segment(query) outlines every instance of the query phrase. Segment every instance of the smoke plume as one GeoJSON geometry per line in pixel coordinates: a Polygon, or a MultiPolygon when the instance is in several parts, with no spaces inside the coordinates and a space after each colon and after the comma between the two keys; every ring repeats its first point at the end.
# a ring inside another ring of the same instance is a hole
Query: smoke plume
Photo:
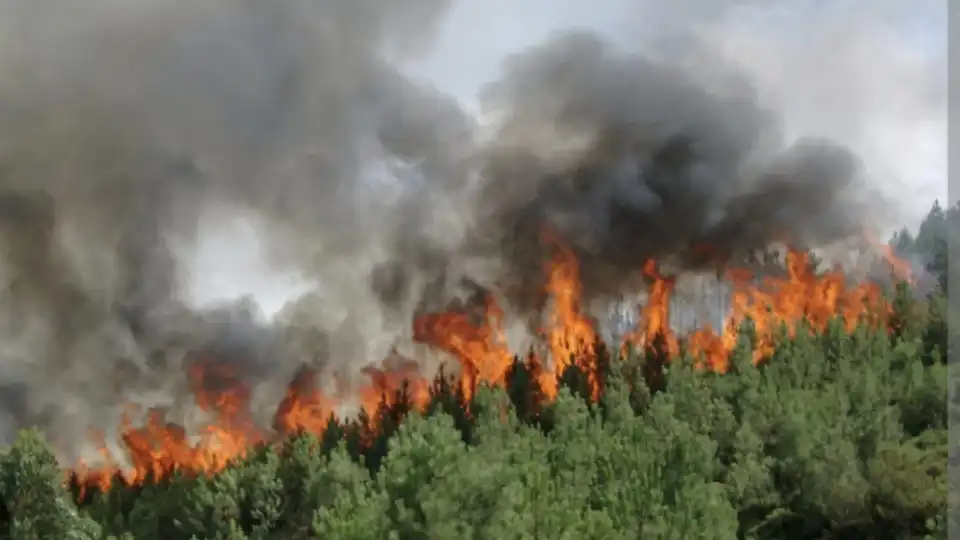
{"type": "MultiPolygon", "coordinates": [[[[695,73],[640,57],[619,53],[593,36],[577,32],[561,35],[541,46],[507,60],[502,79],[489,87],[484,103],[499,122],[484,159],[484,186],[476,201],[481,213],[474,230],[501,264],[491,280],[513,280],[517,291],[538,291],[542,272],[545,226],[577,252],[586,297],[617,295],[649,258],[655,258],[679,272],[709,269],[780,241],[803,247],[822,245],[857,233],[866,223],[866,210],[879,203],[869,196],[856,155],[827,140],[804,140],[785,148],[775,112],[761,109],[750,86],[742,80],[715,89],[695,73]]],[[[532,307],[543,298],[517,300],[532,307]]]]}
{"type": "Polygon", "coordinates": [[[703,270],[777,241],[813,246],[858,232],[868,204],[857,158],[830,141],[806,141],[783,148],[775,112],[760,109],[747,81],[717,89],[688,70],[621,53],[586,33],[565,34],[509,60],[482,100],[495,127],[486,137],[454,100],[403,76],[396,63],[429,47],[430,32],[447,7],[444,0],[243,1],[95,0],[79,8],[66,0],[0,1],[0,253],[5,288],[0,299],[0,438],[25,425],[42,425],[68,461],[85,452],[88,427],[114,433],[127,404],[166,408],[169,418],[188,427],[203,420],[190,406],[189,364],[213,358],[225,361],[253,388],[252,408],[265,427],[293,376],[305,365],[318,370],[321,386],[335,375],[348,388],[361,382],[360,368],[399,352],[425,363],[429,355],[411,345],[411,321],[418,312],[469,306],[483,294],[495,294],[527,325],[538,319],[544,307],[543,270],[548,251],[560,242],[578,255],[587,299],[611,297],[635,286],[647,258],[663,259],[678,271],[703,270]],[[206,207],[224,204],[263,220],[271,265],[300,272],[321,284],[267,325],[243,304],[200,313],[181,302],[180,265],[174,246],[191,246],[206,207]]]}

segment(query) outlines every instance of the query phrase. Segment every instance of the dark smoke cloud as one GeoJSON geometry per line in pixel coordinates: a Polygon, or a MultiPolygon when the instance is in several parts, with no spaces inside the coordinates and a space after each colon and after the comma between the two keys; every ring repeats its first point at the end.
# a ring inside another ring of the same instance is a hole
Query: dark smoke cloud
{"type": "Polygon", "coordinates": [[[485,216],[479,222],[496,230],[484,232],[506,256],[504,274],[524,280],[521,290],[535,290],[536,257],[544,223],[572,244],[580,259],[587,295],[616,294],[649,257],[664,260],[680,270],[699,270],[778,242],[815,246],[859,232],[871,203],[856,156],[830,141],[804,140],[785,148],[775,113],[760,108],[748,83],[728,84],[719,92],[678,67],[615,51],[595,37],[584,33],[567,33],[509,60],[502,78],[488,89],[485,105],[501,120],[488,157],[488,183],[478,202],[485,216]]]}
{"type": "Polygon", "coordinates": [[[336,371],[348,387],[362,380],[359,368],[399,352],[427,364],[437,360],[411,343],[411,320],[419,311],[471,305],[485,293],[497,294],[519,321],[532,325],[541,315],[547,228],[580,256],[588,300],[629,289],[647,257],[665,258],[690,271],[777,240],[816,244],[852,233],[861,223],[857,160],[844,149],[818,140],[783,149],[774,114],[759,109],[746,83],[715,93],[689,72],[613,51],[584,33],[564,35],[511,60],[485,99],[498,128],[488,140],[453,100],[406,78],[393,65],[429,46],[431,30],[446,6],[442,0],[312,2],[93,0],[79,10],[66,0],[0,1],[0,248],[5,286],[0,299],[1,436],[30,423],[43,426],[69,460],[86,451],[87,427],[115,431],[124,402],[170,409],[170,419],[189,427],[208,420],[191,405],[186,366],[199,358],[226,361],[254,387],[252,409],[266,427],[287,385],[304,364],[321,369],[322,387],[336,371]],[[176,246],[194,243],[199,219],[210,205],[227,205],[263,220],[272,266],[297,270],[321,284],[267,324],[245,303],[201,312],[183,306],[176,246]],[[709,245],[719,254],[703,260],[700,245],[709,245]]]}

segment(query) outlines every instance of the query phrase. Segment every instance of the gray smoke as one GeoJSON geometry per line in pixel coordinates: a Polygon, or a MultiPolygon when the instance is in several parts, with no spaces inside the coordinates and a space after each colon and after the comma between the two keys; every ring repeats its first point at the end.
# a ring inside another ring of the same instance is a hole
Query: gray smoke
{"type": "MultiPolygon", "coordinates": [[[[488,89],[485,104],[500,121],[486,157],[485,184],[477,203],[481,213],[476,231],[502,264],[493,278],[512,280],[516,291],[541,290],[544,226],[555,232],[578,253],[586,296],[616,296],[650,257],[680,271],[710,270],[775,243],[787,242],[799,247],[815,246],[858,233],[866,223],[867,211],[880,203],[866,188],[856,156],[830,141],[804,140],[785,148],[775,113],[760,109],[748,83],[735,79],[718,89],[681,68],[618,52],[589,34],[567,33],[508,61],[502,78],[488,89]]],[[[517,299],[531,309],[544,298],[517,299]]]]}
{"type": "Polygon", "coordinates": [[[855,233],[864,222],[863,186],[855,156],[824,140],[782,148],[775,114],[759,109],[746,82],[718,91],[685,70],[613,51],[593,36],[567,34],[512,59],[484,98],[496,127],[487,139],[453,100],[406,78],[393,65],[425,48],[446,3],[442,0],[264,2],[249,0],[94,0],[79,9],[66,0],[0,1],[0,250],[5,288],[0,296],[1,437],[25,425],[41,425],[60,447],[65,461],[84,453],[88,427],[114,433],[125,403],[167,409],[169,418],[187,427],[210,420],[192,406],[187,366],[210,358],[225,362],[253,388],[252,411],[266,427],[290,380],[305,365],[320,370],[321,387],[336,379],[346,394],[363,380],[359,369],[398,352],[425,363],[430,355],[411,344],[411,322],[419,312],[470,305],[485,294],[494,294],[531,327],[544,310],[543,269],[551,244],[542,238],[546,229],[575,251],[581,262],[587,300],[610,297],[639,286],[640,268],[654,256],[683,271],[710,268],[778,240],[813,245],[855,233]],[[201,313],[182,305],[176,246],[191,246],[200,216],[210,204],[232,206],[265,222],[271,265],[311,275],[322,286],[296,302],[273,324],[265,324],[244,304],[201,313]]]}
{"type": "Polygon", "coordinates": [[[62,0],[29,2],[0,1],[0,237],[5,286],[0,302],[0,370],[7,421],[0,431],[5,439],[22,425],[41,424],[70,457],[91,427],[114,434],[124,403],[176,409],[191,396],[185,366],[197,358],[224,358],[255,387],[255,409],[265,424],[300,364],[338,358],[351,367],[386,354],[387,319],[368,282],[375,261],[404,256],[393,251],[397,231],[421,226],[429,207],[407,202],[401,208],[383,197],[382,177],[406,163],[414,174],[456,184],[461,173],[451,154],[460,139],[466,151],[472,128],[466,117],[443,97],[407,82],[387,61],[422,50],[445,1],[411,0],[388,5],[367,1],[294,1],[276,5],[255,1],[96,0],[78,8],[62,0]],[[193,313],[180,303],[179,265],[173,246],[189,246],[195,239],[199,216],[211,202],[260,215],[268,225],[273,262],[319,276],[328,290],[321,308],[308,310],[294,329],[266,328],[241,306],[212,313],[193,313]],[[312,326],[328,333],[327,353],[302,350],[303,328],[312,326]]]}

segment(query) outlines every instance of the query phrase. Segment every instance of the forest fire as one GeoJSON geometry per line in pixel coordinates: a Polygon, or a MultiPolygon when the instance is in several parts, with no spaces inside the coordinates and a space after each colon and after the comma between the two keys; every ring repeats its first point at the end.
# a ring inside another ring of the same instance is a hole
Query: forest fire
{"type": "MultiPolygon", "coordinates": [[[[641,311],[638,328],[626,336],[624,346],[648,347],[658,335],[670,355],[677,355],[684,346],[706,368],[721,372],[728,370],[728,358],[736,346],[738,326],[749,317],[756,331],[755,362],[772,352],[774,335],[783,327],[792,333],[803,320],[808,328],[822,330],[833,317],[840,316],[849,332],[860,322],[881,323],[888,309],[877,284],[849,284],[841,271],[815,274],[807,254],[791,250],[785,257],[786,276],[756,279],[743,269],[728,270],[725,277],[733,283],[732,308],[723,329],[702,328],[685,337],[677,336],[668,325],[669,303],[676,279],[660,274],[655,261],[649,261],[642,270],[649,282],[648,301],[641,311]]],[[[272,436],[257,430],[247,411],[250,390],[218,363],[197,363],[190,372],[197,406],[215,417],[199,440],[190,441],[181,427],[166,423],[161,413],[152,412],[140,428],[126,420],[121,436],[131,466],[122,466],[102,447],[106,466],[93,469],[80,464],[71,471],[80,486],[106,488],[119,478],[128,484],[137,484],[175,471],[199,474],[214,474],[258,444],[269,442],[272,436]]],[[[581,312],[578,261],[572,252],[556,242],[546,268],[546,291],[551,299],[548,321],[540,337],[551,360],[531,354],[531,360],[537,367],[537,380],[547,400],[557,396],[559,375],[573,362],[584,372],[594,399],[600,392],[599,369],[594,351],[599,339],[594,323],[581,312]]],[[[502,327],[504,312],[492,298],[487,298],[482,319],[458,312],[423,315],[413,322],[415,340],[447,352],[459,361],[458,389],[467,401],[480,383],[504,386],[518,351],[511,351],[506,344],[502,327]]],[[[359,394],[371,432],[377,429],[374,411],[393,400],[402,390],[413,405],[420,408],[429,403],[431,382],[419,374],[415,363],[391,359],[381,368],[366,367],[367,384],[359,394]]],[[[275,433],[311,432],[320,435],[325,431],[340,399],[315,388],[313,373],[304,370],[291,384],[275,415],[275,433]]]]}
{"type": "Polygon", "coordinates": [[[879,286],[862,284],[875,268],[815,273],[799,251],[751,275],[737,259],[789,241],[805,247],[842,248],[863,229],[885,229],[891,211],[866,162],[845,142],[785,129],[775,102],[761,106],[749,77],[735,62],[705,71],[697,63],[642,55],[587,29],[570,29],[514,52],[478,90],[474,108],[403,66],[422,54],[447,2],[311,2],[224,2],[153,2],[117,12],[113,1],[85,10],[85,17],[47,17],[47,2],[38,17],[11,1],[4,21],[32,30],[0,32],[0,65],[9,84],[0,84],[0,208],[0,441],[13,441],[23,429],[38,429],[75,486],[142,485],[173,473],[206,474],[289,434],[306,431],[334,440],[346,425],[351,445],[388,432],[407,408],[427,406],[436,395],[472,402],[480,385],[528,386],[532,411],[570,385],[586,397],[602,398],[612,342],[667,356],[691,352],[706,370],[727,371],[740,323],[749,317],[756,329],[755,361],[768,354],[779,329],[821,328],[835,315],[848,325],[885,314],[879,286]],[[604,319],[627,294],[639,305],[631,331],[604,319]],[[711,305],[686,306],[700,284],[711,305]]]}

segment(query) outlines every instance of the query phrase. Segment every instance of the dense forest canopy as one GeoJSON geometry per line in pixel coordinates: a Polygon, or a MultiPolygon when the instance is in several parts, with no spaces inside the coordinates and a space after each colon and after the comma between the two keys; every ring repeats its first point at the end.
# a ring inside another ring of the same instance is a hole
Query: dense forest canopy
{"type": "MultiPolygon", "coordinates": [[[[174,462],[159,462],[134,482],[122,476],[98,479],[64,472],[38,432],[26,431],[0,458],[0,539],[265,539],[310,538],[353,539],[647,538],[862,539],[947,538],[947,359],[946,304],[942,288],[920,299],[904,281],[887,294],[893,310],[883,324],[848,325],[838,318],[818,329],[804,322],[777,337],[775,347],[757,357],[758,332],[749,319],[741,324],[725,374],[705,370],[684,350],[670,352],[661,338],[620,356],[598,343],[589,362],[574,361],[558,376],[558,388],[546,396],[540,364],[519,357],[500,386],[481,384],[468,396],[455,380],[440,374],[430,389],[428,402],[417,402],[407,386],[350,422],[331,417],[322,429],[255,447],[211,475],[170,468],[174,462]]],[[[956,227],[957,206],[945,211],[936,203],[916,235],[903,230],[891,242],[899,255],[924,262],[940,284],[945,284],[946,235],[956,227]]]]}
{"type": "Polygon", "coordinates": [[[939,201],[935,201],[931,209],[923,220],[915,234],[904,228],[897,232],[890,241],[890,245],[894,248],[897,255],[902,258],[915,261],[932,274],[942,289],[947,291],[948,281],[949,238],[960,230],[960,203],[955,203],[945,210],[939,201]]]}

